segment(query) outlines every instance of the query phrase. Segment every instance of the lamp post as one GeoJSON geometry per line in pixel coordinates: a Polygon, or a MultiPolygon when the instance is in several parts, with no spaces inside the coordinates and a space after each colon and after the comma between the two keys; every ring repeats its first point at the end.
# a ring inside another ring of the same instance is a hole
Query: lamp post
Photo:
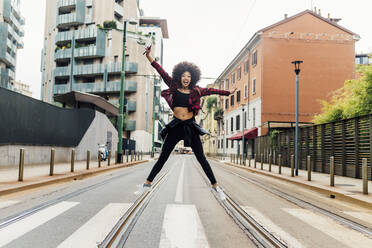
{"type": "Polygon", "coordinates": [[[245,124],[244,109],[244,103],[242,106],[242,120],[243,118],[242,125],[242,153],[243,163],[245,166],[245,139],[244,135],[245,137],[244,133],[245,129],[244,124],[245,124]]]}
{"type": "Polygon", "coordinates": [[[299,82],[300,64],[304,62],[302,61],[293,61],[292,64],[294,64],[295,68],[296,78],[296,114],[295,119],[296,117],[295,136],[295,175],[298,176],[298,118],[299,100],[299,82]]]}
{"type": "MultiPolygon", "coordinates": [[[[123,39],[122,58],[121,79],[119,104],[120,104],[119,108],[118,125],[117,130],[118,128],[118,137],[117,156],[117,162],[120,163],[122,162],[122,157],[123,153],[122,146],[123,121],[124,99],[124,94],[125,72],[125,54],[126,34],[126,30],[127,22],[132,25],[136,25],[137,21],[133,19],[125,19],[124,22],[124,26],[123,30],[117,29],[115,30],[122,31],[123,33],[123,39]]],[[[110,28],[101,28],[104,30],[113,30],[110,28]]]]}

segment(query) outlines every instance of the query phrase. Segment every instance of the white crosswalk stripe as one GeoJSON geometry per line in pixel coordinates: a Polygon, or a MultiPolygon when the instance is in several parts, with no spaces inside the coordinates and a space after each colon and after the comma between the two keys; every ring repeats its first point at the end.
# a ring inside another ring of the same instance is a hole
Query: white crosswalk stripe
{"type": "Polygon", "coordinates": [[[57,204],[42,210],[15,223],[0,229],[0,247],[5,245],[20,237],[30,231],[43,224],[66,211],[75,206],[79,204],[78,202],[61,202],[57,204]]]}
{"type": "Polygon", "coordinates": [[[280,227],[274,223],[268,218],[255,208],[246,206],[241,206],[245,212],[249,215],[255,220],[262,226],[276,237],[281,240],[285,242],[288,246],[289,247],[298,248],[305,247],[304,245],[292,236],[286,232],[280,227]]]}
{"type": "Polygon", "coordinates": [[[363,212],[351,211],[344,211],[342,212],[348,215],[352,216],[356,218],[367,222],[372,223],[372,214],[370,213],[363,212]]]}
{"type": "Polygon", "coordinates": [[[58,246],[58,248],[80,247],[91,248],[89,247],[95,248],[98,244],[104,240],[104,239],[114,226],[130,207],[133,204],[127,203],[110,203],[100,211],[58,246]]]}
{"type": "Polygon", "coordinates": [[[165,211],[162,230],[159,246],[161,248],[208,248],[209,246],[202,224],[195,205],[190,205],[168,204],[165,211]]]}
{"type": "Polygon", "coordinates": [[[315,213],[309,210],[303,209],[291,209],[285,208],[281,210],[283,210],[295,217],[317,229],[349,247],[355,247],[358,243],[357,248],[368,248],[372,247],[372,239],[367,238],[363,234],[348,228],[329,218],[315,213]]]}
{"type": "Polygon", "coordinates": [[[0,209],[8,207],[15,204],[19,203],[21,201],[15,200],[10,200],[6,201],[0,201],[0,209]]]}

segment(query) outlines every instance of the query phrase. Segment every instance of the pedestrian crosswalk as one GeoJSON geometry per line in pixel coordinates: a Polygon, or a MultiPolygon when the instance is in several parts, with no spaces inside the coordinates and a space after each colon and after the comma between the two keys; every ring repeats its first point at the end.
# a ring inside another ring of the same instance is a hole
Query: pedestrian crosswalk
{"type": "MultiPolygon", "coordinates": [[[[192,248],[209,248],[211,236],[208,236],[201,219],[196,205],[188,204],[176,203],[174,204],[166,204],[164,208],[164,218],[160,220],[161,226],[158,227],[161,231],[159,243],[153,245],[161,248],[183,247],[192,248]]],[[[75,247],[97,247],[104,239],[117,222],[128,210],[132,205],[132,203],[108,203],[107,205],[100,207],[94,215],[90,217],[73,230],[66,233],[66,237],[60,238],[61,242],[56,246],[60,248],[75,247]]],[[[347,247],[355,247],[355,243],[360,247],[372,247],[372,239],[333,220],[310,210],[295,207],[293,208],[279,208],[272,211],[282,211],[286,215],[286,219],[295,219],[297,224],[306,225],[310,228],[329,236],[329,239],[333,239],[347,247]]],[[[0,229],[0,248],[18,239],[22,239],[22,236],[38,228],[42,225],[57,218],[64,213],[71,211],[77,211],[79,206],[84,203],[77,202],[63,201],[24,218],[19,221],[4,227],[0,229]]],[[[291,230],[287,229],[285,224],[280,220],[270,217],[259,209],[251,206],[241,206],[241,208],[267,230],[290,247],[300,248],[309,246],[309,240],[299,237],[291,230]]],[[[356,212],[345,212],[345,214],[353,215],[357,218],[371,218],[370,213],[356,212]]],[[[17,203],[17,201],[0,202],[0,206],[10,206],[17,203]]],[[[315,238],[308,235],[308,239],[315,238]]],[[[153,225],[148,228],[154,228],[153,225]]]]}
{"type": "Polygon", "coordinates": [[[9,200],[5,201],[0,201],[0,209],[8,207],[16,204],[20,202],[21,201],[15,200],[9,200]]]}

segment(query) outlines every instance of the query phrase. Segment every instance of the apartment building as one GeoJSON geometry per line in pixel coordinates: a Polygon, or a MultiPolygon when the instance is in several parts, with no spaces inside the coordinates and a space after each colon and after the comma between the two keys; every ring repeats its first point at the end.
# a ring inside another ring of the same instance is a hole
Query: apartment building
{"type": "Polygon", "coordinates": [[[339,19],[325,18],[315,11],[306,10],[291,17],[285,16],[283,20],[257,31],[220,75],[217,81],[222,89],[230,90],[237,85],[236,93],[228,97],[220,97],[219,105],[224,111],[224,115],[220,119],[219,141],[223,143],[223,147],[217,150],[222,153],[239,153],[239,146],[241,147],[243,125],[245,132],[245,152],[249,155],[253,153],[254,139],[256,135],[267,135],[270,123],[276,123],[272,127],[289,127],[295,120],[295,77],[294,66],[291,62],[295,60],[302,60],[299,87],[299,122],[311,122],[314,115],[321,111],[321,105],[319,100],[329,100],[329,93],[343,86],[345,80],[354,78],[355,42],[361,39],[358,35],[338,24],[339,19]]]}
{"type": "Polygon", "coordinates": [[[24,19],[21,15],[19,8],[20,0],[0,0],[0,86],[14,91],[13,82],[15,80],[16,70],[16,65],[17,49],[20,49],[24,47],[24,44],[22,40],[24,33],[23,27],[25,23],[24,19]]]}
{"type": "MultiPolygon", "coordinates": [[[[79,91],[98,95],[103,97],[113,104],[119,107],[119,102],[123,47],[123,28],[125,19],[135,19],[138,24],[132,25],[127,21],[125,61],[125,70],[124,101],[126,117],[124,123],[123,138],[136,140],[136,150],[150,151],[153,128],[153,101],[156,80],[153,76],[153,69],[143,54],[143,43],[149,38],[149,33],[145,33],[147,27],[141,26],[142,18],[138,0],[54,0],[46,2],[45,35],[41,69],[42,73],[42,80],[41,97],[43,101],[53,103],[53,97],[73,91],[79,91]],[[105,22],[115,23],[117,29],[101,29],[105,22]]],[[[158,42],[162,44],[162,39],[169,34],[164,24],[163,30],[155,25],[154,29],[159,30],[151,33],[153,43],[158,42]]],[[[156,49],[159,45],[154,45],[153,52],[157,53],[156,49]]]]}
{"type": "Polygon", "coordinates": [[[12,83],[13,91],[14,91],[27,96],[30,97],[32,97],[32,92],[30,90],[30,86],[27,84],[20,81],[15,81],[15,79],[12,83]]]}

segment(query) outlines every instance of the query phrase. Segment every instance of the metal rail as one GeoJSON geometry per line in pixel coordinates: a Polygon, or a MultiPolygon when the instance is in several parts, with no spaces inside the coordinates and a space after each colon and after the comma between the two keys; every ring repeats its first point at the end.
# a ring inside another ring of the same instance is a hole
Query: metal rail
{"type": "MultiPolygon", "coordinates": [[[[215,191],[211,190],[215,197],[219,202],[225,210],[243,230],[254,243],[259,247],[271,247],[284,248],[288,247],[287,244],[277,238],[257,222],[254,218],[244,211],[228,193],[224,190],[225,195],[226,193],[226,200],[221,200],[215,191]]],[[[209,181],[201,170],[197,165],[197,169],[208,186],[210,185],[209,181]]],[[[222,188],[220,182],[219,184],[220,188],[222,188]]]]}
{"type": "Polygon", "coordinates": [[[244,177],[239,174],[224,168],[220,168],[223,170],[228,172],[265,190],[290,202],[300,207],[308,209],[322,214],[352,229],[367,235],[372,238],[372,230],[369,228],[339,215],[331,212],[325,209],[315,205],[306,201],[290,195],[272,187],[267,186],[258,181],[254,179],[244,177]]]}
{"type": "Polygon", "coordinates": [[[125,243],[128,238],[130,233],[143,211],[146,207],[151,199],[154,193],[165,180],[169,174],[169,170],[161,176],[157,182],[155,182],[151,190],[143,193],[129,209],[120,219],[102,242],[102,243],[98,245],[99,248],[120,247],[124,247],[125,243]]]}

